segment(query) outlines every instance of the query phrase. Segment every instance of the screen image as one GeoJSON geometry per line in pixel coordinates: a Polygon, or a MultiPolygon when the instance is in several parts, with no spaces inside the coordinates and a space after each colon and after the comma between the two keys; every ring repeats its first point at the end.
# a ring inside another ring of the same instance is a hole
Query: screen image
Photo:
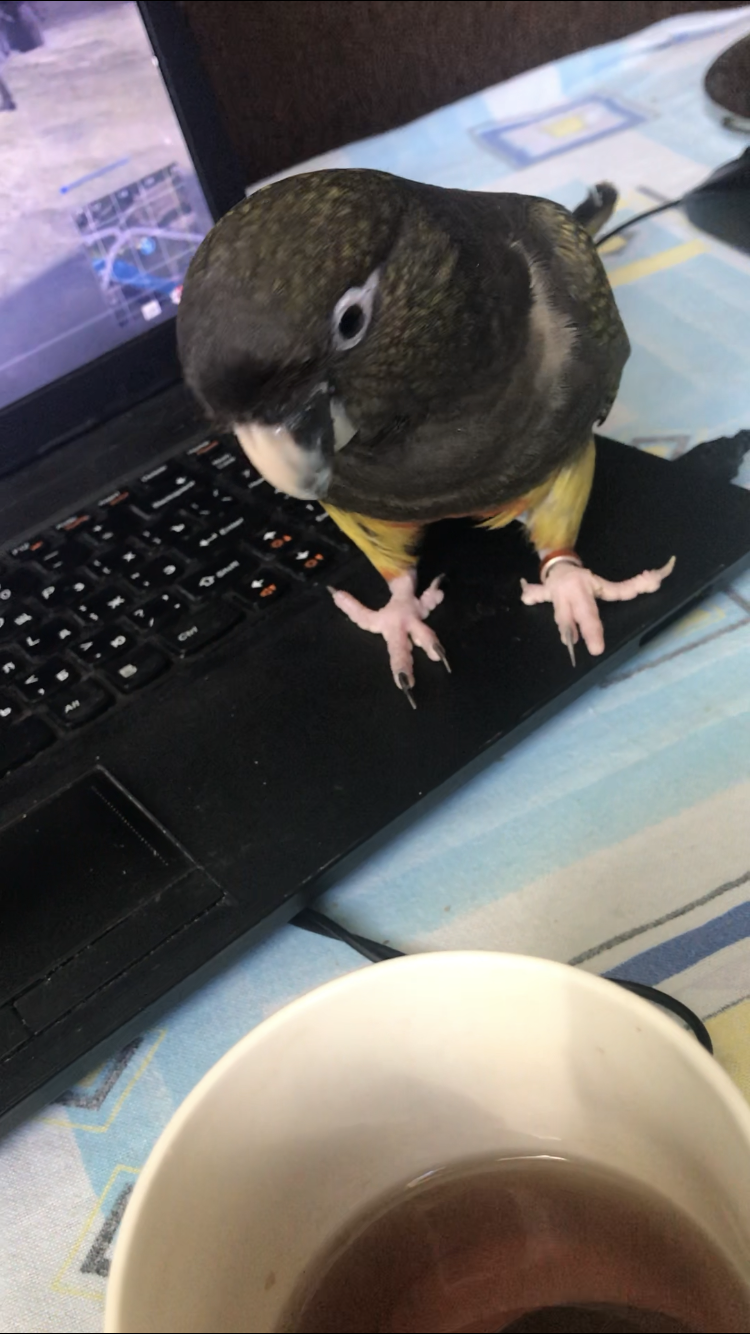
{"type": "Polygon", "coordinates": [[[7,406],[162,322],[174,318],[187,265],[213,222],[136,4],[131,0],[62,0],[58,3],[0,1],[0,408],[7,406]]]}

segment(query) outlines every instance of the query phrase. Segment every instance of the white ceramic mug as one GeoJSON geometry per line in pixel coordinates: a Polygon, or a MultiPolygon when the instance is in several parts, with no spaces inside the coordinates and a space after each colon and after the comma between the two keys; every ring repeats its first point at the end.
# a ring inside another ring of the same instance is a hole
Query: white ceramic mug
{"type": "Polygon", "coordinates": [[[108,1287],[105,1328],[112,1334],[170,1331],[274,1331],[301,1273],[346,1224],[386,1192],[432,1169],[483,1156],[545,1154],[576,1158],[616,1170],[655,1188],[686,1210],[721,1248],[750,1288],[750,1109],[729,1079],[696,1042],[658,1009],[598,977],[547,961],[483,952],[422,954],[362,969],[296,1000],[250,1033],[210,1071],[183,1104],[160,1138],[135,1188],[121,1228],[108,1287]]]}

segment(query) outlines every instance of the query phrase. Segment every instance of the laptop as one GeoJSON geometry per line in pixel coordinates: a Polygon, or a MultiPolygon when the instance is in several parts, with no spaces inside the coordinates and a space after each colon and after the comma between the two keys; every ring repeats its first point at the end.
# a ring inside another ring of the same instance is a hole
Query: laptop
{"type": "Polygon", "coordinates": [[[603,607],[607,653],[572,667],[547,610],[521,605],[518,580],[536,576],[533,556],[517,531],[486,534],[458,521],[431,530],[421,570],[426,580],[443,571],[447,598],[433,619],[454,671],[418,662],[416,712],[392,685],[382,646],[336,612],[325,586],[336,582],[365,598],[383,599],[378,577],[317,507],[275,493],[253,470],[233,439],[212,436],[178,379],[173,320],[187,263],[210,223],[242,195],[242,185],[176,4],[52,5],[27,49],[3,68],[15,109],[0,112],[4,168],[15,182],[18,213],[3,223],[0,334],[0,1113],[5,1129],[76,1080],[235,954],[293,916],[385,838],[601,679],[642,643],[749,562],[750,495],[619,444],[601,439],[595,485],[579,544],[585,559],[613,579],[677,556],[676,570],[657,595],[603,607]]]}

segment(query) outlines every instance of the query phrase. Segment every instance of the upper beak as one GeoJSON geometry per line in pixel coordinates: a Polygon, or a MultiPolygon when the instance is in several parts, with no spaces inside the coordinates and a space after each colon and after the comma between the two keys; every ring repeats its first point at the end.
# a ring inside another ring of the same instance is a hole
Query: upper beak
{"type": "Polygon", "coordinates": [[[283,425],[303,454],[309,457],[310,464],[316,472],[330,471],[330,464],[334,450],[334,434],[331,407],[331,397],[328,385],[324,383],[315,387],[310,395],[301,406],[293,410],[285,417],[283,425]]]}
{"type": "MultiPolygon", "coordinates": [[[[302,403],[288,412],[279,425],[267,425],[256,422],[236,424],[235,432],[243,449],[259,472],[277,489],[301,499],[324,499],[330,483],[334,450],[346,441],[346,428],[342,436],[341,411],[332,399],[328,384],[322,383],[315,386],[302,403]]],[[[348,438],[354,433],[350,427],[348,438]]]]}

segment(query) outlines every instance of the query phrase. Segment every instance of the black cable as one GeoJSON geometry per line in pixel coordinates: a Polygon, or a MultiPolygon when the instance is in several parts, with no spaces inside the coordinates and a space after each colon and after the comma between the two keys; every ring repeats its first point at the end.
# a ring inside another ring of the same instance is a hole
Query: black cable
{"type": "Polygon", "coordinates": [[[611,978],[607,980],[615,982],[625,989],[669,1011],[682,1020],[709,1054],[713,1055],[713,1044],[707,1028],[697,1015],[679,1000],[655,988],[640,983],[618,979],[611,978]]]}
{"type": "Polygon", "coordinates": [[[682,202],[682,198],[657,205],[628,219],[600,237],[595,237],[595,245],[599,247],[631,226],[647,218],[679,206],[682,202]]]}
{"type": "Polygon", "coordinates": [[[379,962],[404,956],[403,952],[358,935],[314,909],[307,907],[292,920],[292,924],[318,935],[334,939],[346,944],[372,962],[379,962]]]}
{"type": "MultiPolygon", "coordinates": [[[[354,933],[314,908],[306,908],[292,920],[292,924],[311,932],[346,944],[371,962],[380,962],[405,956],[404,952],[354,933]]],[[[680,1001],[656,988],[643,984],[620,979],[610,978],[608,980],[672,1013],[686,1024],[701,1045],[712,1055],[714,1046],[706,1027],[697,1015],[680,1001]]]]}

